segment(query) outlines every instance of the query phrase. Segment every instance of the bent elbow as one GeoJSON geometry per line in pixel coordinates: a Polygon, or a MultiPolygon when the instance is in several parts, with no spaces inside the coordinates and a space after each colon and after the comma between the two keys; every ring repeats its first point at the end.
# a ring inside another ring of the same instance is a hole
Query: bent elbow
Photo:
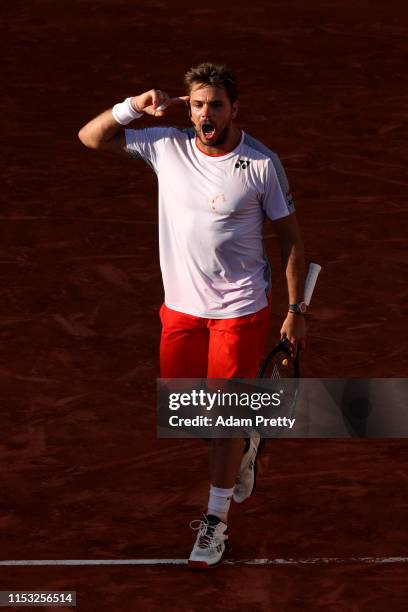
{"type": "Polygon", "coordinates": [[[81,128],[78,133],[78,137],[82,144],[88,148],[94,149],[98,148],[97,147],[96,143],[89,138],[89,136],[84,128],[81,128]]]}

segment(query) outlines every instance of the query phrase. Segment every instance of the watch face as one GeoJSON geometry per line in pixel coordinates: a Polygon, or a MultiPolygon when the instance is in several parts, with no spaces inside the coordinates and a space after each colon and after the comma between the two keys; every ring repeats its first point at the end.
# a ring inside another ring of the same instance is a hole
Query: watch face
{"type": "Polygon", "coordinates": [[[304,302],[300,302],[298,305],[299,310],[301,313],[305,313],[307,309],[306,303],[304,302]]]}

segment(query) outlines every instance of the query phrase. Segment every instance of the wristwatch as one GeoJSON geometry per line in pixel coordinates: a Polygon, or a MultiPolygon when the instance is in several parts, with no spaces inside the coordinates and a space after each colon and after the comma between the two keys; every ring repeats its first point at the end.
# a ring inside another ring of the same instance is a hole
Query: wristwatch
{"type": "Polygon", "coordinates": [[[307,307],[306,303],[304,301],[300,301],[300,302],[293,304],[289,304],[288,309],[288,311],[294,314],[302,315],[306,313],[307,307]]]}

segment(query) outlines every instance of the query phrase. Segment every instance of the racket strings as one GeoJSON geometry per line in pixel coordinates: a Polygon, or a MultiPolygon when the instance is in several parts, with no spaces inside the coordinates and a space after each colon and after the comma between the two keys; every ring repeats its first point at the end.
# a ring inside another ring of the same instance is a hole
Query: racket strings
{"type": "Polygon", "coordinates": [[[281,375],[278,368],[276,363],[274,363],[273,366],[272,372],[270,377],[274,379],[280,379],[281,377],[281,375]]]}

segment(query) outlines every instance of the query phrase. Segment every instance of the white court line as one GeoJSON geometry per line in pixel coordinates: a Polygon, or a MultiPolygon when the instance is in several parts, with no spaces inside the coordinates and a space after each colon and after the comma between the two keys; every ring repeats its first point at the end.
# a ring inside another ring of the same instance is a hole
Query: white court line
{"type": "MultiPolygon", "coordinates": [[[[359,557],[339,558],[335,557],[321,558],[307,558],[301,559],[283,558],[267,559],[269,558],[249,559],[225,560],[223,564],[230,565],[324,565],[347,564],[372,564],[374,565],[408,563],[408,557],[359,557]]],[[[0,560],[0,566],[100,566],[131,565],[135,566],[142,565],[187,565],[188,559],[163,559],[118,559],[68,560],[64,559],[56,560],[0,560]]]]}

